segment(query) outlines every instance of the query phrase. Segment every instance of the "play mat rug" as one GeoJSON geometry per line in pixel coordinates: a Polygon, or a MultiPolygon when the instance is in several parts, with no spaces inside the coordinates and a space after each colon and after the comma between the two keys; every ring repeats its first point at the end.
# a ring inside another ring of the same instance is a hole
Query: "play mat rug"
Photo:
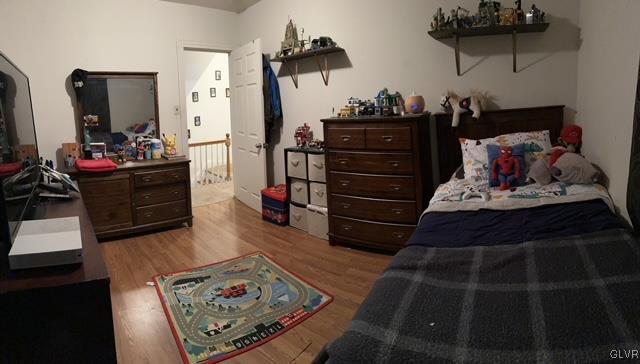
{"type": "Polygon", "coordinates": [[[218,362],[252,349],[274,338],[303,321],[332,301],[333,297],[303,281],[277,264],[263,253],[257,252],[248,255],[201,267],[179,272],[158,275],[153,277],[154,283],[184,362],[189,363],[218,362]]]}

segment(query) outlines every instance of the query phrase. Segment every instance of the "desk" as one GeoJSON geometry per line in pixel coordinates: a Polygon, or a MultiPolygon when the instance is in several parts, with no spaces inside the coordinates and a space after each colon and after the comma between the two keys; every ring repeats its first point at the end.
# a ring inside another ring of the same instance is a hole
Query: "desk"
{"type": "Polygon", "coordinates": [[[79,216],[83,249],[83,264],[10,271],[7,264],[3,264],[0,273],[0,362],[16,363],[31,362],[64,363],[116,363],[116,355],[108,271],[104,261],[87,211],[79,194],[72,193],[73,199],[69,201],[50,200],[47,204],[45,218],[79,216]]]}

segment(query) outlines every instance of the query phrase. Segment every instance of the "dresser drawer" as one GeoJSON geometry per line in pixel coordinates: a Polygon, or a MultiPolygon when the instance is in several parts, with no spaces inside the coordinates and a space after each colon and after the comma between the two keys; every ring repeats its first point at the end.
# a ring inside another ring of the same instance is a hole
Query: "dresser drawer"
{"type": "Polygon", "coordinates": [[[396,176],[374,175],[357,174],[337,172],[330,172],[330,181],[332,193],[378,198],[399,199],[415,199],[415,182],[413,177],[407,176],[396,176]]]}
{"type": "Polygon", "coordinates": [[[135,205],[139,207],[185,199],[186,197],[186,188],[183,182],[178,184],[166,185],[144,188],[136,191],[134,198],[135,205]]]}
{"type": "Polygon", "coordinates": [[[333,203],[332,208],[332,213],[336,215],[374,221],[409,224],[414,224],[417,222],[418,214],[415,201],[404,201],[363,198],[332,194],[330,199],[333,203]]]}
{"type": "Polygon", "coordinates": [[[327,201],[326,184],[322,183],[311,182],[309,185],[310,195],[310,204],[323,207],[327,207],[327,201]]]}
{"type": "Polygon", "coordinates": [[[306,208],[298,207],[294,205],[290,205],[290,211],[289,224],[293,227],[306,231],[308,230],[307,219],[307,212],[306,208]]]}
{"type": "Polygon", "coordinates": [[[388,128],[366,128],[366,143],[367,149],[396,150],[412,150],[411,127],[390,127],[388,128]]]}
{"type": "Polygon", "coordinates": [[[407,242],[415,229],[415,225],[409,225],[389,224],[338,217],[332,217],[330,223],[330,232],[336,236],[355,239],[366,242],[402,247],[407,242]]]}
{"type": "Polygon", "coordinates": [[[183,217],[187,215],[187,204],[185,200],[178,201],[162,204],[136,208],[136,220],[138,225],[150,224],[151,223],[183,217]]]}
{"type": "Polygon", "coordinates": [[[307,179],[307,169],[306,158],[305,153],[293,152],[288,152],[287,159],[287,172],[288,176],[303,179],[307,179]]]}
{"type": "Polygon", "coordinates": [[[349,128],[331,127],[327,129],[327,135],[325,136],[326,148],[352,149],[361,149],[365,148],[365,128],[349,128]]]}
{"type": "Polygon", "coordinates": [[[309,203],[308,194],[308,184],[306,180],[291,179],[291,184],[291,192],[290,190],[291,201],[294,202],[305,205],[305,206],[309,203]]]}
{"type": "Polygon", "coordinates": [[[308,154],[308,166],[307,164],[308,172],[308,176],[310,181],[322,182],[326,182],[326,177],[325,154],[308,154]]]}
{"type": "Polygon", "coordinates": [[[135,186],[138,187],[166,184],[169,184],[188,180],[189,173],[187,168],[178,168],[174,169],[167,169],[154,171],[144,172],[138,172],[134,173],[135,186]]]}
{"type": "Polygon", "coordinates": [[[375,153],[353,152],[329,152],[329,166],[330,170],[350,172],[389,174],[398,174],[413,175],[413,158],[411,154],[405,153],[375,153]]]}

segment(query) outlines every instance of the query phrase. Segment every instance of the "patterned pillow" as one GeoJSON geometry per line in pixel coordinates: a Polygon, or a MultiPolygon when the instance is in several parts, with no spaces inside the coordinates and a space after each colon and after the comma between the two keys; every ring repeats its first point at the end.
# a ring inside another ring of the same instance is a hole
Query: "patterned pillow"
{"type": "Polygon", "coordinates": [[[501,135],[494,138],[489,138],[477,140],[460,138],[459,140],[461,147],[465,178],[477,181],[488,181],[489,177],[489,172],[487,148],[487,144],[509,145],[524,144],[525,150],[525,161],[526,171],[537,160],[542,159],[546,159],[552,148],[548,129],[544,131],[525,132],[501,135]]]}

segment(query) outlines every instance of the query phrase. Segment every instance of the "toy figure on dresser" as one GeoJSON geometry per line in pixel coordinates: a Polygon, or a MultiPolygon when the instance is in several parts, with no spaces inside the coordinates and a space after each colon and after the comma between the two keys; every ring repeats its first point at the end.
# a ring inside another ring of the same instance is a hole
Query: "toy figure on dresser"
{"type": "Polygon", "coordinates": [[[350,97],[347,101],[347,105],[345,107],[341,108],[337,116],[340,117],[345,117],[343,118],[352,117],[358,115],[358,108],[360,103],[361,103],[360,99],[354,97],[350,97]]]}
{"type": "Polygon", "coordinates": [[[395,94],[390,94],[386,87],[379,92],[375,98],[375,115],[379,116],[383,116],[400,115],[404,113],[402,95],[398,92],[393,93],[395,94]]]}
{"type": "Polygon", "coordinates": [[[137,147],[137,154],[136,159],[139,160],[144,160],[144,156],[145,148],[143,144],[139,144],[137,147]]]}
{"type": "Polygon", "coordinates": [[[296,146],[299,147],[307,147],[309,143],[313,140],[313,133],[310,128],[310,126],[306,123],[303,124],[305,125],[297,127],[294,136],[296,142],[296,146]]]}
{"type": "Polygon", "coordinates": [[[489,98],[488,97],[486,92],[471,91],[471,96],[464,98],[462,98],[454,92],[449,90],[443,96],[440,104],[444,112],[453,112],[452,121],[452,127],[456,127],[459,125],[460,115],[463,111],[469,111],[473,112],[472,117],[477,120],[481,115],[481,111],[485,108],[489,98]]]}
{"type": "Polygon", "coordinates": [[[121,164],[122,164],[126,163],[127,158],[126,157],[125,147],[122,145],[117,144],[113,147],[116,151],[117,156],[116,163],[121,164]]]}
{"type": "Polygon", "coordinates": [[[365,101],[361,101],[359,105],[358,106],[358,113],[357,111],[358,116],[367,116],[374,115],[375,113],[375,105],[371,100],[367,100],[365,101]]]}
{"type": "Polygon", "coordinates": [[[324,150],[324,141],[317,139],[313,139],[308,143],[308,147],[311,148],[324,150]]]}
{"type": "Polygon", "coordinates": [[[176,143],[176,134],[170,135],[165,135],[163,132],[162,136],[162,140],[164,147],[164,155],[169,156],[173,156],[177,154],[176,143]]]}

